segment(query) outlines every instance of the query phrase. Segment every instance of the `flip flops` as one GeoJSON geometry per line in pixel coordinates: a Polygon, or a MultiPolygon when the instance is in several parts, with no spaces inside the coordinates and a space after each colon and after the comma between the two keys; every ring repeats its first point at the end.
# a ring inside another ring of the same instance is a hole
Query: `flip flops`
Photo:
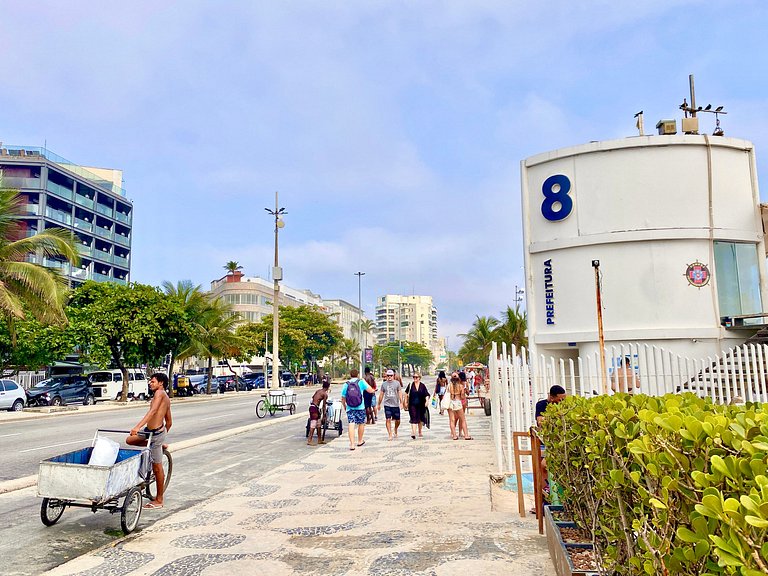
{"type": "Polygon", "coordinates": [[[147,510],[150,509],[162,509],[163,505],[162,504],[158,504],[154,502],[150,502],[146,504],[144,504],[143,509],[147,510]]]}
{"type": "Polygon", "coordinates": [[[366,442],[364,441],[361,443],[357,444],[358,447],[363,447],[361,446],[365,445],[366,442]]]}

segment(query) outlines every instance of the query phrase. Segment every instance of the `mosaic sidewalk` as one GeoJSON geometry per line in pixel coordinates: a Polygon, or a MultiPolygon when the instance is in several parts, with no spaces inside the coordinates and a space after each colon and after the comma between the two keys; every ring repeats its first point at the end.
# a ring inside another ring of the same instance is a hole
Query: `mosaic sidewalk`
{"type": "MultiPolygon", "coordinates": [[[[350,452],[346,433],[323,447],[308,448],[306,456],[194,507],[168,517],[117,545],[80,557],[47,573],[56,576],[165,576],[269,574],[400,576],[404,575],[554,575],[544,537],[538,535],[534,518],[521,519],[508,505],[506,511],[492,511],[491,494],[505,492],[491,486],[489,479],[493,459],[488,417],[472,415],[469,420],[473,441],[451,441],[446,417],[433,414],[433,425],[423,439],[411,440],[410,427],[404,422],[398,439],[388,442],[383,421],[366,428],[366,445],[350,452]]],[[[141,523],[146,526],[152,512],[145,511],[141,523]]],[[[513,499],[511,492],[502,497],[513,499]]],[[[168,497],[173,498],[172,484],[168,497]]]]}

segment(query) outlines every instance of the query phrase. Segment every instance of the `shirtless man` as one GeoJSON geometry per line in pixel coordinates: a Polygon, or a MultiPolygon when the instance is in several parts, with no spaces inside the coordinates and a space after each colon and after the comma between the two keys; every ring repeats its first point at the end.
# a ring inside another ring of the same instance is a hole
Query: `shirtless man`
{"type": "Polygon", "coordinates": [[[170,430],[172,423],[170,400],[165,390],[169,382],[167,375],[163,373],[154,373],[149,382],[150,389],[154,392],[148,412],[130,432],[130,434],[126,439],[126,443],[133,446],[146,446],[148,433],[152,432],[152,439],[150,447],[153,471],[155,475],[157,492],[156,499],[144,505],[144,509],[155,509],[163,507],[163,497],[165,478],[163,467],[163,455],[162,451],[165,446],[166,433],[170,430]],[[141,426],[145,426],[144,430],[140,431],[141,426]]]}
{"type": "Polygon", "coordinates": [[[611,387],[613,392],[619,392],[633,394],[635,390],[640,388],[640,382],[635,373],[631,365],[630,357],[623,357],[616,377],[611,379],[611,387]],[[618,391],[616,385],[616,380],[618,380],[619,386],[618,391]]]}
{"type": "Polygon", "coordinates": [[[309,434],[307,442],[307,446],[312,446],[312,440],[315,430],[317,430],[317,436],[318,440],[317,444],[325,444],[323,423],[326,421],[327,403],[329,395],[330,380],[323,379],[322,389],[317,390],[313,396],[309,408],[309,415],[310,421],[309,434]]]}

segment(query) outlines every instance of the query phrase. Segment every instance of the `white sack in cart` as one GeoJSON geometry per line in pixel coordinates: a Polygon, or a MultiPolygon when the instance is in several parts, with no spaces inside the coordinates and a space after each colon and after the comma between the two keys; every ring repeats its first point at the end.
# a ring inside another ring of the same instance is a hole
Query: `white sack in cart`
{"type": "Polygon", "coordinates": [[[102,466],[113,466],[116,462],[120,446],[118,442],[108,438],[101,436],[97,438],[89,460],[89,465],[102,466]]]}

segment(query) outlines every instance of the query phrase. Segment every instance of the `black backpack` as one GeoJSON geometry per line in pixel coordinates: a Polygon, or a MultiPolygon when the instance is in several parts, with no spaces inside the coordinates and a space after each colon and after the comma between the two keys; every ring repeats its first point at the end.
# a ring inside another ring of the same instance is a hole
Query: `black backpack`
{"type": "Polygon", "coordinates": [[[363,403],[363,399],[362,394],[360,390],[359,383],[359,379],[355,379],[348,381],[347,386],[346,398],[346,402],[348,407],[357,407],[363,403]]]}

